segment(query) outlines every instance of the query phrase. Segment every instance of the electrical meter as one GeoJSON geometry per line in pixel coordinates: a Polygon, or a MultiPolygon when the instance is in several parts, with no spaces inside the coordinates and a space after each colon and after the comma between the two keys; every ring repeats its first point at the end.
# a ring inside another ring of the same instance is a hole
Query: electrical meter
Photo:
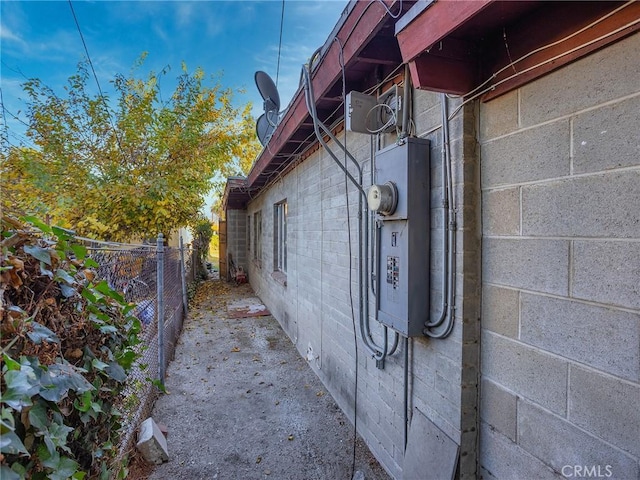
{"type": "Polygon", "coordinates": [[[370,187],[368,191],[367,199],[370,210],[375,211],[384,216],[391,215],[394,213],[397,205],[397,188],[393,182],[388,182],[383,185],[377,185],[375,184],[370,187]]]}
{"type": "Polygon", "coordinates": [[[404,336],[422,336],[425,321],[429,314],[430,210],[430,145],[427,139],[409,138],[401,145],[395,144],[377,152],[375,160],[375,184],[368,190],[368,203],[370,209],[377,212],[380,228],[376,262],[378,267],[378,320],[404,336]]]}

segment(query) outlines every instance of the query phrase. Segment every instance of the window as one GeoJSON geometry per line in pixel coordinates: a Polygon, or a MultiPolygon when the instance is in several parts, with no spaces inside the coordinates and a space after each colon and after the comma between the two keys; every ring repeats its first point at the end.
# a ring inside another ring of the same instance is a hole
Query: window
{"type": "Polygon", "coordinates": [[[254,235],[254,259],[259,263],[262,259],[262,218],[261,211],[254,212],[254,227],[253,231],[254,235]]]}
{"type": "Polygon", "coordinates": [[[274,205],[274,270],[286,273],[287,267],[287,202],[285,200],[274,205]]]}

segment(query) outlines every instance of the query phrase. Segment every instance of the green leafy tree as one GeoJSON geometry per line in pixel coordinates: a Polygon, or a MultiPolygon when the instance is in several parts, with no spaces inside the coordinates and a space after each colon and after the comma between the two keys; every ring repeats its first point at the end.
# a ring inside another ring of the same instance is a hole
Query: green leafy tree
{"type": "Polygon", "coordinates": [[[209,254],[210,246],[213,235],[213,230],[211,222],[201,214],[191,229],[193,236],[193,244],[196,249],[198,254],[195,268],[198,276],[205,278],[207,274],[205,267],[205,263],[209,254]]]}
{"type": "Polygon", "coordinates": [[[80,63],[76,74],[70,77],[64,99],[36,78],[23,85],[29,99],[29,127],[27,134],[35,144],[36,149],[13,149],[2,160],[2,197],[11,198],[9,207],[24,213],[47,215],[52,221],[73,228],[81,235],[117,241],[151,237],[196,223],[205,196],[211,189],[214,172],[224,175],[244,173],[260,150],[255,136],[249,104],[242,108],[232,107],[232,90],[222,88],[219,78],[207,79],[201,68],[190,74],[183,63],[175,89],[169,97],[163,97],[159,84],[168,72],[152,73],[144,80],[135,77],[136,68],[129,76],[119,75],[112,81],[116,97],[113,101],[88,92],[89,72],[85,63],[80,63]]]}

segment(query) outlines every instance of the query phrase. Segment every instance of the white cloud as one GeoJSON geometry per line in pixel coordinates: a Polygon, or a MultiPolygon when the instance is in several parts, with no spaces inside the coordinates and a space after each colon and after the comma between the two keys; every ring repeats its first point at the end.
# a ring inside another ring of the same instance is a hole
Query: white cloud
{"type": "Polygon", "coordinates": [[[166,42],[170,41],[169,40],[169,37],[165,31],[165,30],[162,25],[161,25],[157,22],[152,25],[152,29],[155,34],[156,35],[162,40],[166,42]]]}
{"type": "Polygon", "coordinates": [[[0,26],[0,39],[5,42],[14,42],[22,45],[26,44],[24,40],[16,34],[14,34],[8,26],[3,23],[0,26]]]}
{"type": "Polygon", "coordinates": [[[178,26],[181,27],[189,26],[195,14],[194,8],[196,4],[192,2],[180,2],[175,4],[176,12],[175,18],[178,26]]]}

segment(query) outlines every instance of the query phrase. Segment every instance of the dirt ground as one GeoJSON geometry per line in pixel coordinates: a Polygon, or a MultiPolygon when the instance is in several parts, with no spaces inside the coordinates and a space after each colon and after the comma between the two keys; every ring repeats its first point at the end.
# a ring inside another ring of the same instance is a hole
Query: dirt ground
{"type": "Polygon", "coordinates": [[[285,479],[300,480],[349,479],[388,480],[388,476],[358,437],[356,445],[356,461],[353,469],[353,427],[272,316],[264,316],[236,319],[228,318],[227,303],[255,296],[248,284],[237,287],[211,279],[200,286],[177,348],[175,358],[167,370],[166,387],[169,393],[157,399],[152,418],[168,427],[169,462],[154,467],[138,462],[133,465],[132,477],[156,479],[285,479]]]}

